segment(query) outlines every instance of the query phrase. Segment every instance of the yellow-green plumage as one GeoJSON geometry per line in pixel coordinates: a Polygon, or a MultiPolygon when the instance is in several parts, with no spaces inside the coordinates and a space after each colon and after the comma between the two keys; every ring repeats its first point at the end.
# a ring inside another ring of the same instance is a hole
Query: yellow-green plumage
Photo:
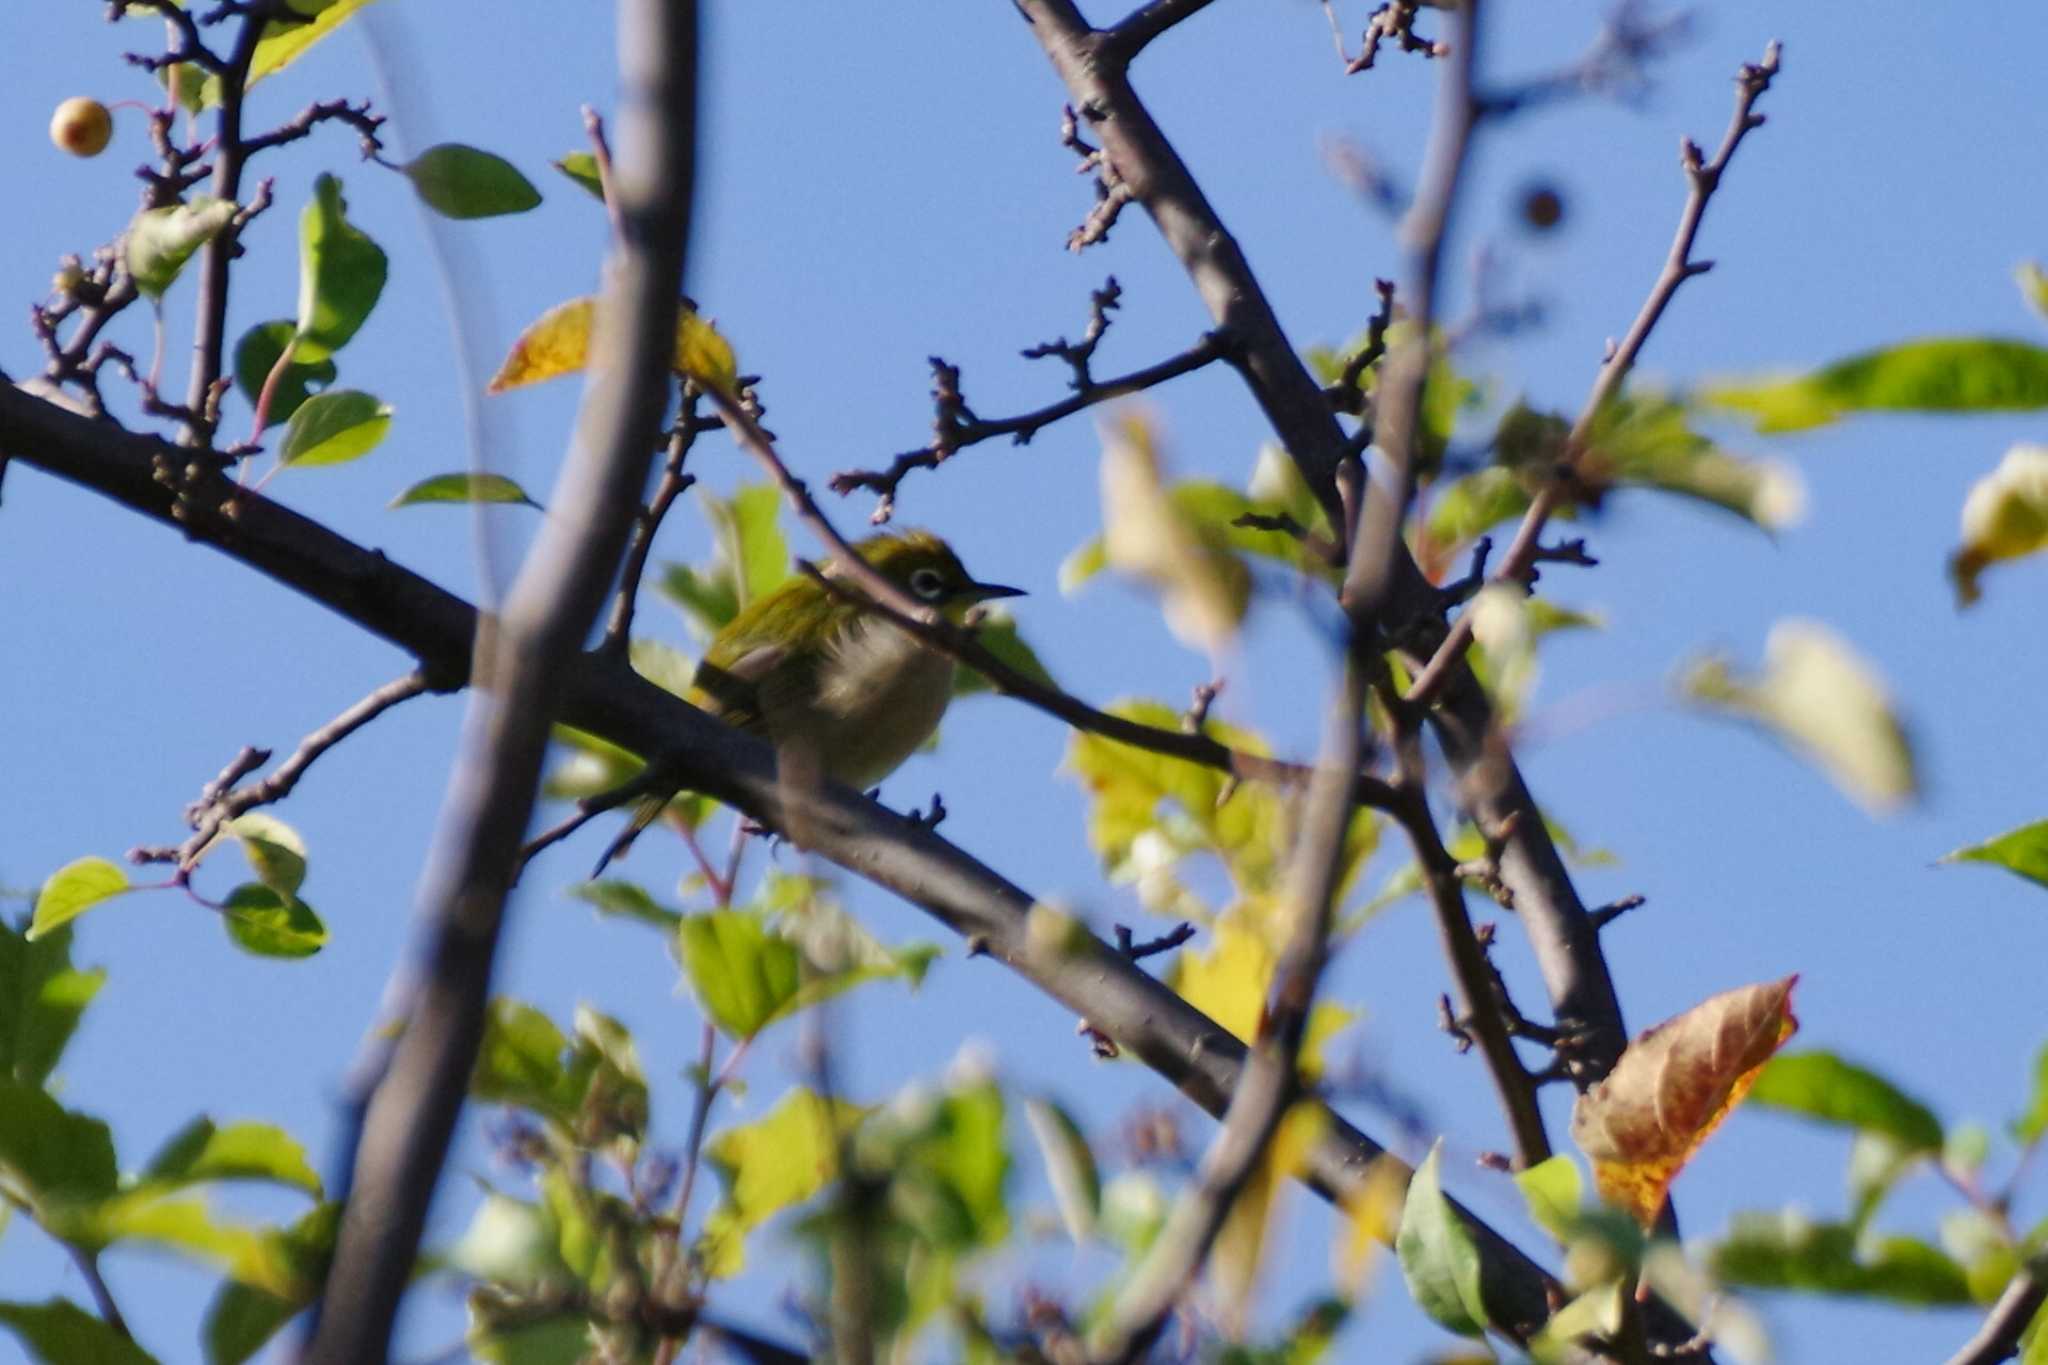
{"type": "MultiPolygon", "coordinates": [[[[696,675],[689,700],[729,723],[762,736],[838,781],[864,789],[876,784],[927,741],[937,728],[952,694],[954,662],[854,601],[846,600],[807,576],[799,575],[749,604],[713,638],[696,675]]],[[[877,534],[854,547],[864,560],[916,600],[938,608],[957,622],[976,602],[1017,594],[1015,589],[975,582],[946,543],[926,531],[877,534]]],[[[837,583],[847,582],[829,566],[824,572],[837,583]]]]}

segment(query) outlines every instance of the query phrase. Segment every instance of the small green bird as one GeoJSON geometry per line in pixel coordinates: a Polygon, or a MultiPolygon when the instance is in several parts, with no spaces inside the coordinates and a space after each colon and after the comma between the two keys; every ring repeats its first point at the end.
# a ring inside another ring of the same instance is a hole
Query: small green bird
{"type": "MultiPolygon", "coordinates": [[[[756,599],[717,632],[699,666],[688,700],[733,726],[770,739],[783,759],[785,780],[793,767],[806,768],[858,789],[873,788],[933,735],[952,697],[955,661],[897,626],[807,576],[796,576],[756,599]]],[[[927,531],[909,531],[871,536],[853,547],[864,560],[915,599],[936,608],[957,624],[976,603],[1023,594],[1019,589],[975,581],[946,542],[927,531]]],[[[859,589],[828,564],[823,573],[858,596],[859,589]]]]}

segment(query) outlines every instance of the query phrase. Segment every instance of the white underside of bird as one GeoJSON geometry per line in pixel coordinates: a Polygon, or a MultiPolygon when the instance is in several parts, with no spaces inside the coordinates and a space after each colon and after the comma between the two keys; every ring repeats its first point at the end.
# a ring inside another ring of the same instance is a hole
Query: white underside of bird
{"type": "Polygon", "coordinates": [[[955,662],[885,621],[857,620],[826,643],[814,697],[777,697],[773,686],[764,688],[762,703],[770,733],[780,744],[796,734],[811,735],[819,749],[834,756],[830,777],[859,789],[873,786],[926,743],[935,732],[951,698],[955,662]]]}

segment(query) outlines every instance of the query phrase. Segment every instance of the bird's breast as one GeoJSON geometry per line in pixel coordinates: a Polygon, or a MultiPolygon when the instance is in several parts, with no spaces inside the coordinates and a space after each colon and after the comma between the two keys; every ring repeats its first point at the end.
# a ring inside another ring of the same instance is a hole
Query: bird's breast
{"type": "Polygon", "coordinates": [[[954,672],[953,661],[885,622],[863,621],[843,632],[828,649],[820,670],[814,723],[824,765],[832,777],[856,787],[873,786],[932,737],[950,701],[954,672]]]}

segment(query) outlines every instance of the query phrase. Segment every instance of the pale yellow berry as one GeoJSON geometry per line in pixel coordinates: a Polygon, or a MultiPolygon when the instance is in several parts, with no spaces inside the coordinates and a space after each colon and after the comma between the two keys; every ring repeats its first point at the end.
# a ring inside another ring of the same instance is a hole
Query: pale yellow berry
{"type": "Polygon", "coordinates": [[[80,157],[95,157],[108,146],[112,135],[112,119],[108,108],[98,101],[84,97],[74,97],[59,103],[50,125],[50,138],[59,149],[80,157]]]}

